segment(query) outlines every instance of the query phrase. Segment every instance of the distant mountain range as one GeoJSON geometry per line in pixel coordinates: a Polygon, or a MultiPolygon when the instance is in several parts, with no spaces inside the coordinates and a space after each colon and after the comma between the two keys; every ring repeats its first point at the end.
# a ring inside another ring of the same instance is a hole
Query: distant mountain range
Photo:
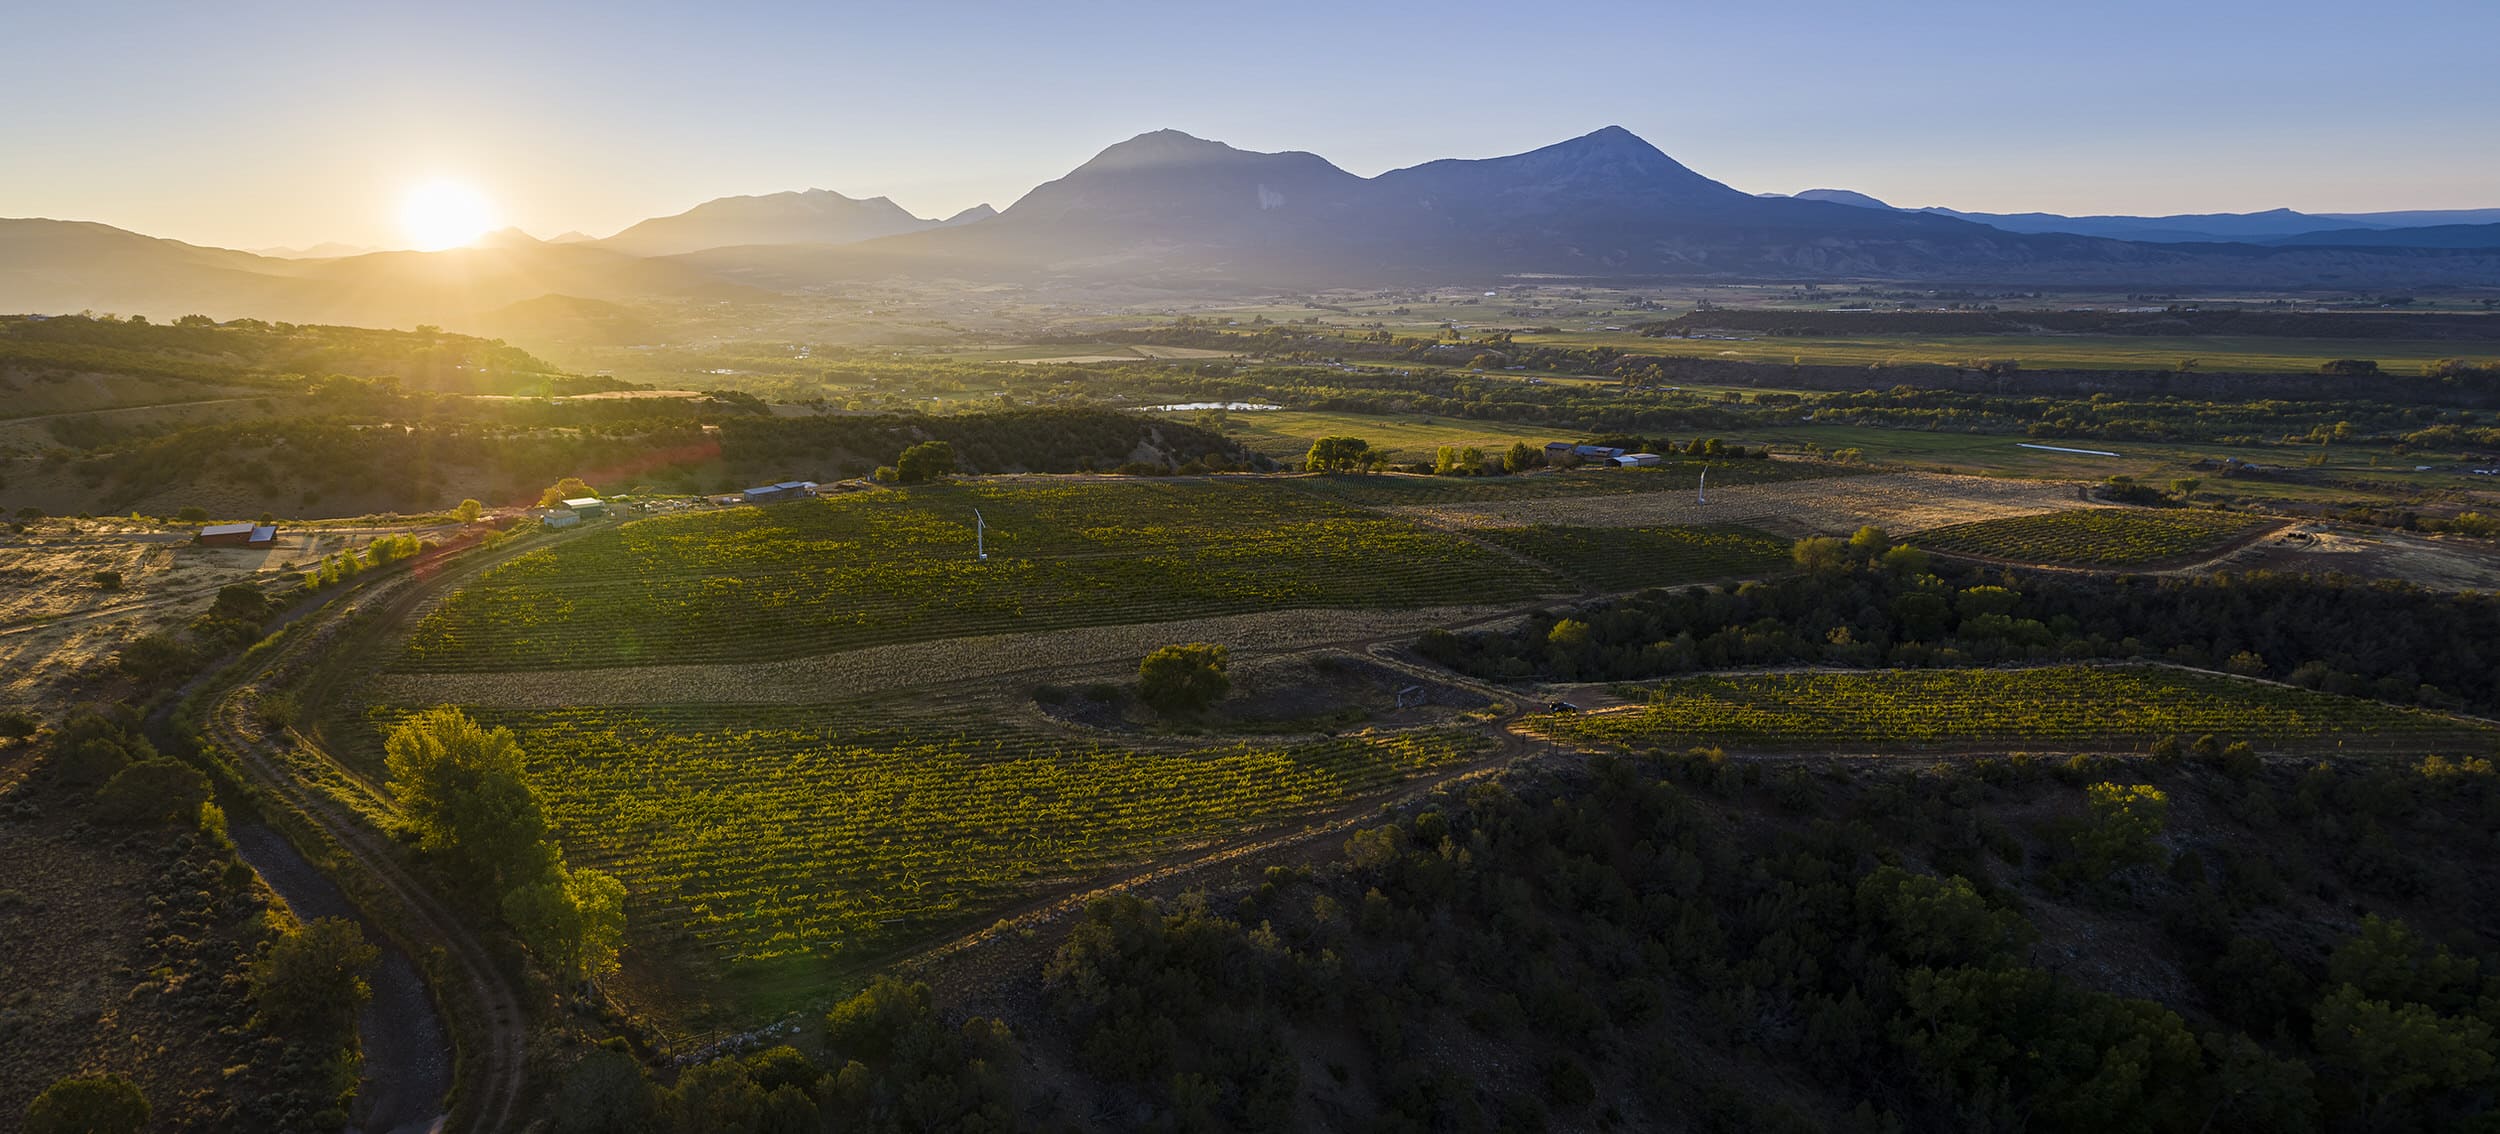
{"type": "Polygon", "coordinates": [[[1960,219],[2018,233],[2062,233],[2150,243],[2214,243],[2237,242],[2276,245],[2367,247],[2500,248],[2500,209],[2421,211],[2344,214],[2306,214],[2283,208],[2251,213],[2191,214],[2150,217],[2109,215],[2077,217],[2046,213],[1998,214],[1967,212],[1939,207],[1905,210],[1863,193],[1840,189],[1815,189],[1798,193],[1792,198],[1889,211],[1911,211],[1960,219]]]}
{"type": "Polygon", "coordinates": [[[827,189],[714,199],[680,214],[642,221],[596,243],[604,248],[644,257],[673,255],[716,248],[750,245],[841,245],[889,235],[986,219],[996,213],[986,203],[942,220],[917,218],[884,196],[857,200],[827,189]]]}
{"type": "Polygon", "coordinates": [[[605,305],[655,300],[770,300],[775,293],[878,278],[1113,281],[1169,286],[1323,287],[1337,285],[1468,283],[1540,278],[1768,281],[1893,280],[2036,286],[2404,288],[2440,284],[2500,284],[2500,249],[2484,245],[2480,214],[2374,214],[2325,218],[2289,212],[2160,218],[2070,218],[1897,209],[1866,195],[1829,189],[1787,197],[1749,195],[1691,170],[1628,131],[1611,127],[1525,153],[1486,159],[1448,159],[1362,178],[1308,152],[1256,153],[1165,129],[1120,142],[998,212],[984,205],[942,220],[917,217],[885,198],[854,199],[825,189],[718,199],[596,240],[574,232],[546,242],[511,229],[464,249],[292,259],[180,244],[83,221],[0,220],[0,311],[96,311],[472,328],[502,326],[521,316],[560,317],[630,336],[640,324],[605,305]]]}

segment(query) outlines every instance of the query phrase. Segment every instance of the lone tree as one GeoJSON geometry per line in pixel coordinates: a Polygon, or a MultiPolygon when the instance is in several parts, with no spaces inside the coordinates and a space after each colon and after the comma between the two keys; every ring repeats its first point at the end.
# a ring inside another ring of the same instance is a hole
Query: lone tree
{"type": "Polygon", "coordinates": [[[1229,691],[1227,647],[1206,642],[1166,645],[1145,656],[1139,668],[1139,696],[1157,709],[1169,713],[1200,711],[1220,699],[1229,691]]]}
{"type": "Polygon", "coordinates": [[[954,449],[950,443],[941,440],[923,442],[906,448],[897,458],[896,468],[900,482],[908,484],[925,483],[954,473],[957,467],[954,449]]]}
{"type": "Polygon", "coordinates": [[[138,1134],[151,1118],[151,1108],[137,1085],[121,1075],[108,1075],[65,1078],[52,1084],[33,1100],[24,1115],[24,1130],[29,1134],[138,1134]]]}
{"type": "Polygon", "coordinates": [[[541,507],[553,506],[567,499],[578,499],[596,495],[593,489],[582,479],[576,476],[569,476],[561,479],[543,491],[538,502],[541,507]]]}
{"type": "Polygon", "coordinates": [[[278,938],[250,967],[251,994],[262,1022],[287,1038],[342,1044],[355,1027],[356,1012],[372,997],[366,974],[381,955],[353,921],[342,918],[321,918],[278,938]]]}
{"type": "Polygon", "coordinates": [[[479,881],[507,888],[543,877],[553,866],[544,809],[526,778],[522,754],[512,733],[504,728],[487,729],[456,708],[444,706],[416,714],[397,726],[386,741],[389,784],[425,849],[442,854],[479,881]]]}
{"type": "Polygon", "coordinates": [[[482,515],[483,505],[473,497],[461,501],[454,510],[454,517],[462,523],[475,523],[482,515]]]}
{"type": "Polygon", "coordinates": [[[1347,436],[1318,437],[1304,458],[1306,471],[1336,473],[1362,471],[1381,462],[1385,455],[1373,450],[1365,439],[1347,436]]]}

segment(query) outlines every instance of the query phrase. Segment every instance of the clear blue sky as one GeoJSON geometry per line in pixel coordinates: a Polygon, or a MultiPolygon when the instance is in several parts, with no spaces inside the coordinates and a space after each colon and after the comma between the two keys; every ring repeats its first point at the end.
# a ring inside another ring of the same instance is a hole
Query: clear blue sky
{"type": "Polygon", "coordinates": [[[1698,170],[1752,192],[1851,187],[1903,204],[2083,213],[2500,207],[2500,0],[1945,2],[1333,3],[684,3],[32,3],[11,4],[0,59],[0,216],[69,216],[224,246],[395,243],[398,195],[426,177],[461,178],[496,200],[504,218],[542,236],[573,228],[599,234],[718,195],[816,187],[891,198],[925,216],[1012,198],[1122,138],[1166,125],[1254,149],[1310,149],[1361,175],[1435,158],[1509,153],[1620,123],[1698,170]]]}

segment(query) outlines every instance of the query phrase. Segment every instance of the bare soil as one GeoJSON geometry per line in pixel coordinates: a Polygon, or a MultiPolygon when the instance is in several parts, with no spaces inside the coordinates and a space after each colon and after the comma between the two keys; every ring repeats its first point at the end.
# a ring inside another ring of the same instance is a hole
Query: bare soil
{"type": "Polygon", "coordinates": [[[2500,589],[2500,546],[2463,537],[2426,535],[2388,530],[2309,525],[2288,529],[2214,563],[2215,567],[2233,570],[2262,570],[2316,574],[2339,573],[2358,577],[2402,580],[2433,589],[2457,591],[2500,589]]]}
{"type": "Polygon", "coordinates": [[[152,632],[182,628],[208,608],[222,586],[246,582],[274,591],[290,583],[289,572],[318,565],[324,557],[365,545],[394,528],[285,529],[273,547],[261,549],[202,547],[191,542],[194,529],[121,519],[35,521],[19,533],[0,533],[0,706],[53,705],[118,697],[124,684],[112,661],[124,645],[152,632]],[[94,579],[99,570],[119,573],[119,586],[108,589],[94,579]]]}

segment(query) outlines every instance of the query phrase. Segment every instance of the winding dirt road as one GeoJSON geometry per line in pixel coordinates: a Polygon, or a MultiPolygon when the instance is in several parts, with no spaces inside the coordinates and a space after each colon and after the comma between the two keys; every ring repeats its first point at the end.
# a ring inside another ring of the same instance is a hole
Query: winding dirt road
{"type": "Polygon", "coordinates": [[[369,782],[351,772],[314,738],[290,728],[274,737],[252,717],[257,683],[296,665],[315,675],[315,686],[337,680],[338,666],[321,664],[342,631],[351,642],[404,618],[429,597],[521,553],[572,537],[567,535],[479,553],[456,544],[415,558],[406,570],[352,591],[353,598],[290,614],[293,632],[278,648],[254,655],[198,684],[219,689],[201,709],[204,739],[227,755],[236,773],[296,821],[288,840],[314,862],[327,858],[371,923],[387,928],[410,957],[433,957],[432,992],[455,1037],[457,1059],[447,1113],[397,1129],[492,1134],[519,1129],[526,1113],[528,1016],[519,990],[498,959],[459,915],[412,872],[392,838],[357,813],[357,806],[387,813],[392,806],[369,782]],[[320,769],[331,790],[305,783],[301,766],[320,769]],[[362,796],[353,808],[330,791],[344,790],[362,796]],[[303,846],[307,834],[323,845],[303,846]]]}

